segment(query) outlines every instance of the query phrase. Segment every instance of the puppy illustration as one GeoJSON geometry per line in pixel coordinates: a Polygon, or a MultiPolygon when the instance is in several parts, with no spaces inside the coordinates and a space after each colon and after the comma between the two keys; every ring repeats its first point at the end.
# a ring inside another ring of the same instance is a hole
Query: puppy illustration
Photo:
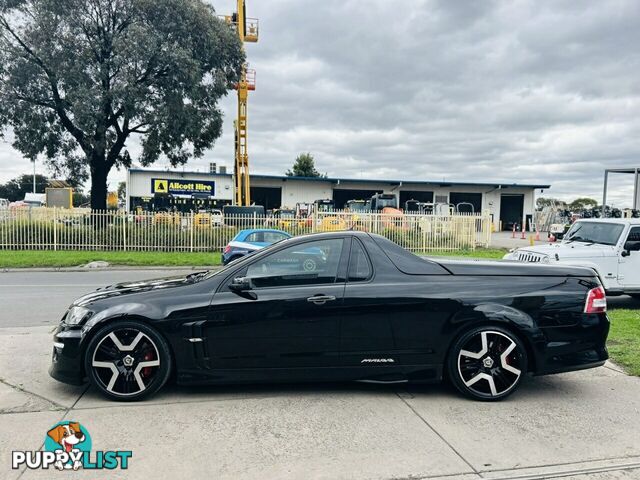
{"type": "MultiPolygon", "coordinates": [[[[79,423],[75,422],[71,422],[65,425],[58,425],[47,432],[48,436],[61,446],[66,453],[79,452],[80,450],[74,447],[85,440],[85,436],[82,432],[79,423]]],[[[72,466],[68,464],[66,466],[59,460],[54,466],[60,470],[67,468],[73,468],[73,470],[77,470],[82,466],[82,462],[78,460],[74,461],[72,466]]]]}

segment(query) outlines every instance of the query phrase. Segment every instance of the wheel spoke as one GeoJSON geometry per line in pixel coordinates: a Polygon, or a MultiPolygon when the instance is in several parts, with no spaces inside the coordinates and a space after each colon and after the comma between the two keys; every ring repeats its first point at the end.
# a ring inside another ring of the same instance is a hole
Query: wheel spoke
{"type": "Polygon", "coordinates": [[[481,338],[482,346],[480,352],[474,353],[476,352],[472,352],[465,350],[461,350],[460,355],[475,359],[480,359],[486,354],[488,349],[487,344],[487,336],[486,332],[481,332],[481,338]]]}
{"type": "Polygon", "coordinates": [[[107,368],[112,371],[112,375],[106,387],[108,391],[113,391],[113,387],[119,375],[118,369],[114,363],[110,362],[102,362],[93,360],[92,365],[94,367],[103,368],[107,368]]]}
{"type": "Polygon", "coordinates": [[[114,343],[120,352],[129,352],[134,350],[140,340],[146,336],[142,332],[138,332],[137,336],[134,339],[129,345],[123,345],[120,341],[115,334],[115,332],[111,332],[108,336],[114,343]]]}
{"type": "Polygon", "coordinates": [[[155,367],[160,365],[160,360],[152,360],[148,361],[140,362],[134,372],[134,376],[137,383],[140,389],[140,390],[144,390],[146,387],[143,380],[141,376],[141,372],[142,368],[149,367],[155,367]]]}
{"type": "Polygon", "coordinates": [[[495,396],[498,394],[496,388],[494,380],[492,376],[488,374],[484,373],[479,373],[470,380],[465,382],[465,385],[469,387],[473,385],[481,380],[486,380],[490,388],[491,394],[495,396]]]}
{"type": "Polygon", "coordinates": [[[510,346],[500,355],[500,359],[502,368],[514,374],[519,376],[522,371],[508,364],[507,358],[512,351],[516,348],[516,344],[512,341],[510,346]]]}

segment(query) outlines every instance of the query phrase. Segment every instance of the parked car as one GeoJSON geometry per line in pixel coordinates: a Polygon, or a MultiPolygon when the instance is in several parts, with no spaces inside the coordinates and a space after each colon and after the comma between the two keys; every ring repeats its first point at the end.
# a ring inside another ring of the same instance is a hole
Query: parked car
{"type": "Polygon", "coordinates": [[[237,233],[234,237],[223,250],[222,257],[223,266],[237,259],[285,239],[291,238],[290,234],[281,230],[269,229],[244,229],[237,233]]]}
{"type": "Polygon", "coordinates": [[[180,385],[261,382],[322,381],[435,382],[446,376],[463,394],[478,400],[499,400],[514,392],[526,374],[547,374],[601,366],[608,357],[605,343],[609,328],[604,291],[594,269],[566,266],[530,265],[507,262],[486,262],[422,259],[383,237],[362,232],[348,231],[300,236],[285,240],[243,258],[218,271],[193,273],[189,276],[119,284],[92,292],[74,301],[54,333],[51,375],[61,381],[78,385],[88,381],[109,399],[133,401],[150,396],[173,376],[180,385]]]}
{"type": "Polygon", "coordinates": [[[529,263],[555,264],[572,265],[591,268],[596,272],[608,295],[629,294],[633,296],[640,296],[640,219],[627,219],[607,218],[605,219],[582,219],[575,222],[566,233],[561,242],[530,247],[525,247],[514,250],[504,257],[505,259],[529,263]]]}

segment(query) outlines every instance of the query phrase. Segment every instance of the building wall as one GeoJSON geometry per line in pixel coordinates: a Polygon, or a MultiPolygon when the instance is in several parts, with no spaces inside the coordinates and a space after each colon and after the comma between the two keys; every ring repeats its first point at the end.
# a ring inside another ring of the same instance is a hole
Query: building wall
{"type": "MultiPolygon", "coordinates": [[[[250,184],[255,187],[282,187],[282,207],[294,208],[297,203],[309,203],[319,199],[333,199],[333,189],[374,190],[394,194],[399,197],[401,191],[428,191],[434,193],[434,197],[445,196],[448,202],[450,192],[482,193],[482,210],[492,213],[495,229],[499,229],[501,198],[502,194],[524,194],[523,222],[527,215],[533,215],[535,208],[535,190],[531,187],[512,187],[499,189],[490,186],[457,184],[453,183],[444,185],[404,182],[400,185],[396,182],[392,183],[383,181],[345,181],[303,180],[273,177],[269,178],[253,176],[250,184]]],[[[153,178],[162,178],[180,180],[190,180],[214,181],[216,185],[214,199],[233,201],[233,177],[228,175],[188,172],[162,172],[138,170],[131,170],[128,175],[127,194],[131,197],[151,197],[151,182],[153,178]]]]}
{"type": "Polygon", "coordinates": [[[275,178],[271,179],[257,178],[251,178],[251,186],[274,187],[282,187],[282,199],[281,204],[283,208],[295,208],[296,203],[310,203],[319,199],[332,199],[332,183],[328,181],[311,181],[299,180],[281,179],[275,178]]]}
{"type": "Polygon", "coordinates": [[[143,171],[131,170],[128,175],[127,192],[128,197],[152,197],[152,179],[186,180],[205,181],[215,181],[215,191],[214,198],[222,200],[233,201],[233,183],[231,175],[214,175],[205,173],[189,172],[167,172],[143,171]]]}

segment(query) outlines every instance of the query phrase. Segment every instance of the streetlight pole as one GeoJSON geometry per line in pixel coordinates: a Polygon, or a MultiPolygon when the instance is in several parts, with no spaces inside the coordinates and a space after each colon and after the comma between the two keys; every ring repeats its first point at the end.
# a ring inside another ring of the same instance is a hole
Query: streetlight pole
{"type": "Polygon", "coordinates": [[[33,164],[33,192],[35,195],[36,191],[36,160],[35,158],[32,160],[33,164]]]}

